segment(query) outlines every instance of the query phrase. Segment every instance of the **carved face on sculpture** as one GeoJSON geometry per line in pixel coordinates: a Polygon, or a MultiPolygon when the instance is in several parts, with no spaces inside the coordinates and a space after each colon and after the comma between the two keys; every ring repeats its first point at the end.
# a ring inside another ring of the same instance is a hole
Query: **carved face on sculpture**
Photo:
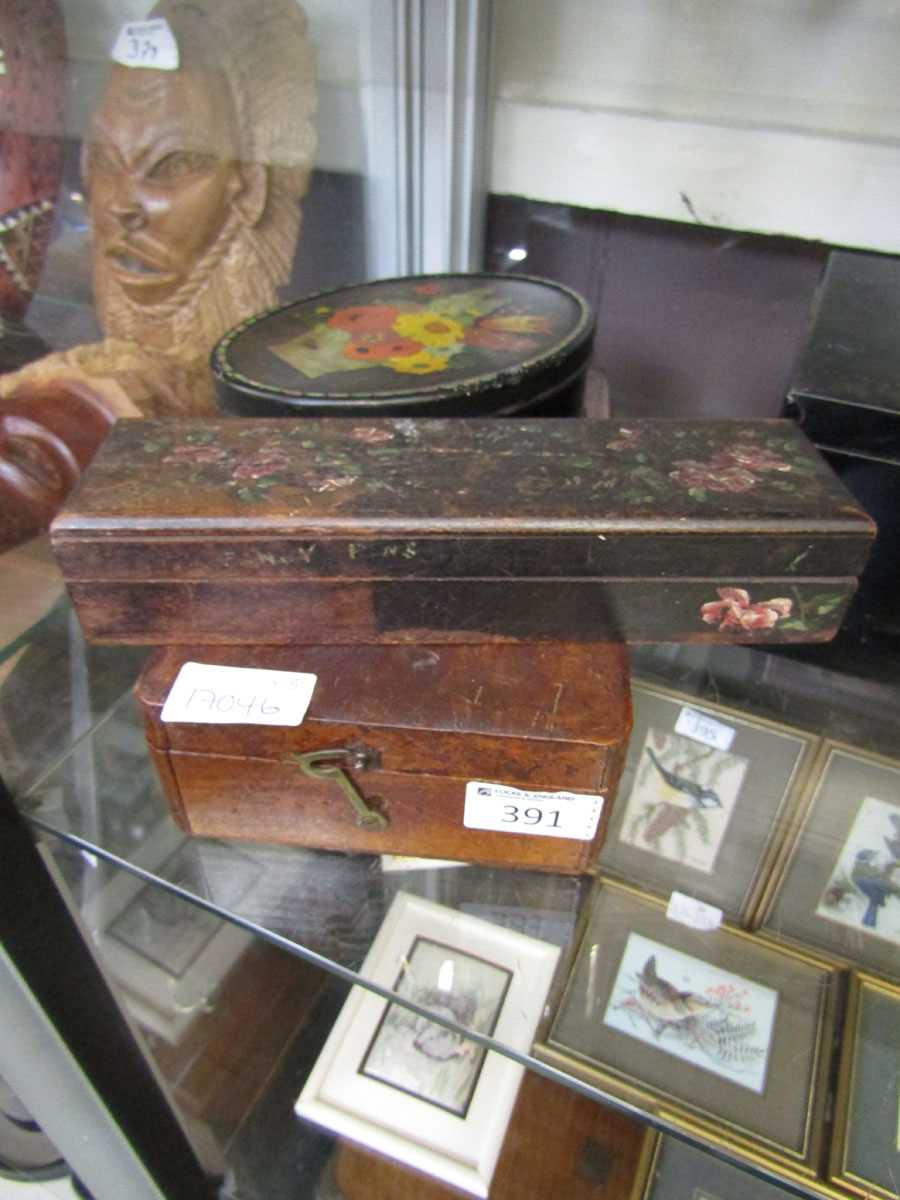
{"type": "Polygon", "coordinates": [[[173,72],[114,67],[84,148],[84,171],[90,198],[95,294],[106,335],[138,342],[183,357],[203,357],[221,335],[244,317],[274,302],[282,265],[265,262],[265,245],[254,233],[266,207],[268,175],[265,166],[240,162],[238,118],[225,75],[210,68],[188,66],[173,72]]]}
{"type": "Polygon", "coordinates": [[[315,105],[314,61],[303,12],[294,0],[161,0],[150,15],[167,20],[178,47],[180,64],[175,71],[113,66],[83,147],[83,174],[89,197],[93,239],[94,288],[100,322],[107,337],[198,364],[227,329],[277,301],[277,288],[288,280],[301,221],[299,202],[307,187],[315,140],[310,118],[315,105]]]}
{"type": "Polygon", "coordinates": [[[247,186],[239,160],[239,140],[230,92],[222,74],[197,68],[171,72],[115,67],[94,120],[85,153],[96,268],[99,274],[111,278],[134,303],[151,306],[172,298],[193,279],[224,234],[234,235],[240,197],[246,198],[247,186]]]}

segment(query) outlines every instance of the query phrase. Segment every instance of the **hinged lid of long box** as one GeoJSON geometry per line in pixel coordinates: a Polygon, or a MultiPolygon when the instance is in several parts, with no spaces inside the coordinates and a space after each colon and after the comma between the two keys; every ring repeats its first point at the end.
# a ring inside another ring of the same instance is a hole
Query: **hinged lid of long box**
{"type": "Polygon", "coordinates": [[[53,541],[88,633],[106,640],[321,640],[320,623],[332,631],[324,640],[422,640],[431,631],[441,638],[624,637],[634,640],[753,633],[756,627],[791,637],[828,636],[862,568],[875,530],[870,520],[795,426],[788,421],[632,421],[445,419],[224,421],[119,421],[51,530],[53,541]],[[771,600],[780,602],[766,614],[750,609],[771,600]],[[328,597],[327,617],[315,608],[328,597]]]}

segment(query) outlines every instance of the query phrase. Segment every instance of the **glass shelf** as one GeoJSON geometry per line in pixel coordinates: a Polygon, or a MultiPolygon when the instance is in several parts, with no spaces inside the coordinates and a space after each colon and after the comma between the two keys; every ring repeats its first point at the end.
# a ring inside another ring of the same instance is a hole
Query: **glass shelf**
{"type": "MultiPolygon", "coordinates": [[[[298,1038],[310,1067],[351,985],[359,984],[457,1032],[465,1028],[362,976],[361,965],[395,896],[404,892],[556,944],[563,950],[544,1016],[559,1001],[590,906],[591,879],[469,865],[390,870],[380,857],[184,836],[172,820],[145,746],[142,722],[131,688],[143,657],[128,649],[86,649],[64,601],[57,601],[47,620],[35,623],[22,657],[5,677],[0,699],[21,768],[16,788],[22,812],[52,849],[89,933],[125,992],[130,1007],[170,1071],[183,1073],[176,1045],[197,1017],[222,1009],[218,994],[248,954],[304,974],[301,991],[330,1014],[304,1022],[279,1055],[279,1066],[259,1089],[261,1105],[274,1087],[287,1086],[291,1107],[303,1078],[291,1054],[298,1038]],[[48,704],[61,662],[52,645],[65,647],[62,662],[77,663],[85,683],[48,704]],[[278,1083],[288,1069],[290,1084],[278,1083]]],[[[870,750],[891,750],[900,704],[890,647],[858,648],[854,656],[838,644],[820,654],[763,652],[755,649],[658,646],[635,650],[634,666],[641,679],[678,688],[686,697],[740,705],[742,711],[830,737],[839,734],[870,750]]],[[[524,1065],[534,1072],[705,1150],[802,1195],[828,1195],[827,1188],[728,1148],[698,1130],[688,1130],[658,1111],[485,1035],[466,1033],[469,1038],[524,1065]]],[[[246,1121],[255,1121],[256,1104],[213,1142],[235,1171],[246,1121]]],[[[293,1118],[291,1144],[301,1141],[316,1162],[326,1159],[330,1138],[298,1128],[293,1118]]],[[[257,1194],[246,1181],[239,1196],[257,1194]]]]}

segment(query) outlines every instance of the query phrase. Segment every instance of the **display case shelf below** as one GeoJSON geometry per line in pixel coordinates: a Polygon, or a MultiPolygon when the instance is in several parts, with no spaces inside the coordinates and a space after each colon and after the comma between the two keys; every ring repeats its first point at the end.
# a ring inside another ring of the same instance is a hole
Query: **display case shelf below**
{"type": "MultiPolygon", "coordinates": [[[[591,879],[460,864],[438,866],[294,847],[187,837],[173,823],[148,756],[136,700],[128,692],[58,766],[19,798],[21,809],[38,833],[60,843],[77,866],[69,883],[96,942],[114,946],[113,958],[133,994],[138,977],[144,980],[144,1015],[154,1015],[157,1039],[185,1037],[185,1013],[202,1012],[216,972],[225,976],[247,945],[278,947],[335,977],[341,989],[357,983],[416,1011],[416,1002],[369,978],[362,964],[396,896],[419,896],[454,913],[483,920],[556,944],[563,950],[545,1010],[550,1013],[566,980],[581,933],[591,879]],[[160,953],[176,963],[176,970],[159,971],[160,953]],[[148,959],[146,970],[134,971],[136,958],[148,959]],[[179,914],[173,925],[166,923],[173,910],[179,914]]],[[[738,1164],[803,1196],[823,1195],[823,1185],[746,1154],[702,1128],[685,1129],[663,1106],[593,1082],[488,1036],[478,1036],[479,1043],[620,1113],[635,1116],[650,1127],[686,1137],[692,1144],[738,1164]]],[[[460,1034],[468,1028],[451,1018],[443,1023],[460,1034]]]]}

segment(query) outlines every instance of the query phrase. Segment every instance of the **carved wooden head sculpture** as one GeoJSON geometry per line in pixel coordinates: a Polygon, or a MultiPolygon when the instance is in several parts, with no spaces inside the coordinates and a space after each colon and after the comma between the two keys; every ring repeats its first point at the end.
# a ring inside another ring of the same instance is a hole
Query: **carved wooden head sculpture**
{"type": "Polygon", "coordinates": [[[162,0],[151,16],[166,18],[178,45],[180,64],[175,70],[113,66],[83,148],[83,170],[90,201],[95,291],[100,319],[106,334],[185,358],[207,354],[217,339],[241,319],[276,302],[276,288],[287,280],[299,233],[299,201],[307,188],[315,140],[310,119],[315,106],[314,63],[303,14],[295,0],[162,0]]]}

